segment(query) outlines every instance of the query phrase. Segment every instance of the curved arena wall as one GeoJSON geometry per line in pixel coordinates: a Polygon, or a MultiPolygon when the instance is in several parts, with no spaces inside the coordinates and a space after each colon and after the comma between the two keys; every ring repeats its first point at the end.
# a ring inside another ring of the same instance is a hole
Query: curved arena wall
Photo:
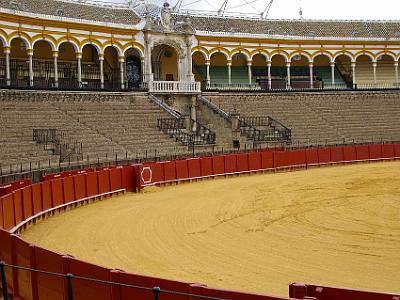
{"type": "MultiPolygon", "coordinates": [[[[161,299],[165,300],[174,299],[179,300],[196,298],[195,296],[183,295],[187,293],[222,299],[252,299],[281,300],[285,298],[237,292],[210,288],[202,284],[194,284],[133,274],[98,266],[30,244],[14,233],[44,217],[81,204],[103,199],[112,195],[128,191],[138,191],[141,187],[214,177],[271,170],[305,168],[315,166],[396,159],[400,158],[400,144],[373,144],[369,145],[347,146],[325,148],[313,148],[290,151],[262,151],[139,164],[94,170],[90,169],[49,175],[43,178],[42,182],[35,184],[26,181],[7,186],[5,194],[0,199],[0,260],[8,264],[62,274],[73,274],[73,299],[98,299],[102,300],[125,299],[154,299],[152,287],[159,286],[162,290],[176,292],[184,294],[163,293],[161,299]],[[89,281],[77,278],[80,276],[89,277],[100,281],[89,281]],[[115,281],[118,285],[109,285],[101,281],[115,281]],[[125,285],[134,285],[143,288],[133,288],[125,285]]],[[[18,299],[68,299],[68,290],[67,277],[43,273],[32,272],[22,269],[5,267],[8,293],[18,299]]],[[[331,288],[300,284],[291,284],[290,289],[290,296],[302,299],[306,297],[329,300],[339,298],[328,296],[341,294],[340,299],[355,299],[347,296],[346,290],[336,289],[342,292],[333,293],[331,288]]],[[[398,299],[396,295],[369,293],[371,300],[390,299],[398,299]]],[[[351,291],[351,295],[358,295],[359,291],[351,291]]]]}

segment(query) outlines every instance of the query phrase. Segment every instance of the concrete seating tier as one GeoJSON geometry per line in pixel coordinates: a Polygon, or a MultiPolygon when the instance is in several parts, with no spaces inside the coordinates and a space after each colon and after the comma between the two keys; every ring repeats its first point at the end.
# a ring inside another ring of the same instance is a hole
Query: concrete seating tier
{"type": "Polygon", "coordinates": [[[400,109],[400,92],[356,92],[352,93],[346,92],[331,93],[293,93],[271,94],[213,94],[205,95],[227,112],[237,111],[243,116],[268,115],[280,121],[292,130],[293,143],[302,145],[317,144],[335,144],[344,142],[364,142],[384,140],[400,140],[400,123],[399,119],[400,109]]]}

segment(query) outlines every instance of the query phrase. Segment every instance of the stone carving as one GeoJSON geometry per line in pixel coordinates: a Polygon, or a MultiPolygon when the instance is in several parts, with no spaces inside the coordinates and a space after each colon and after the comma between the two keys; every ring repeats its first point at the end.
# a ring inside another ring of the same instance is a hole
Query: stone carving
{"type": "Polygon", "coordinates": [[[181,44],[177,41],[169,39],[161,39],[163,40],[158,40],[153,43],[152,48],[154,48],[160,45],[167,45],[171,47],[176,50],[177,54],[180,59],[184,59],[186,56],[186,54],[181,44]]]}
{"type": "Polygon", "coordinates": [[[163,28],[169,31],[172,29],[171,18],[171,10],[170,6],[168,2],[165,2],[161,11],[161,21],[163,28]]]}

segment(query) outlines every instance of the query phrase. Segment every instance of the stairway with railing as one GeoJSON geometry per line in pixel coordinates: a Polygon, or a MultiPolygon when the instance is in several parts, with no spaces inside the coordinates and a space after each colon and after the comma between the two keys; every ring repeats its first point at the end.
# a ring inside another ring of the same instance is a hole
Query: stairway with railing
{"type": "Polygon", "coordinates": [[[291,144],[291,130],[284,125],[280,122],[268,116],[264,116],[260,117],[245,117],[239,119],[239,125],[241,134],[247,136],[248,138],[253,140],[255,144],[259,143],[272,142],[283,142],[287,144],[291,144]]]}
{"type": "Polygon", "coordinates": [[[83,155],[82,147],[82,143],[70,137],[66,132],[58,130],[54,128],[45,128],[47,129],[39,128],[33,128],[33,140],[38,144],[42,144],[45,150],[54,152],[52,153],[60,157],[60,162],[64,162],[70,160],[76,160],[79,156],[81,160],[83,155]]]}
{"type": "Polygon", "coordinates": [[[189,147],[192,147],[204,145],[214,145],[216,140],[216,134],[210,129],[204,125],[199,122],[188,117],[183,116],[179,113],[171,108],[163,101],[155,96],[150,94],[149,98],[153,103],[157,105],[161,108],[171,116],[170,118],[159,118],[157,121],[157,126],[161,131],[182,144],[189,147]]]}

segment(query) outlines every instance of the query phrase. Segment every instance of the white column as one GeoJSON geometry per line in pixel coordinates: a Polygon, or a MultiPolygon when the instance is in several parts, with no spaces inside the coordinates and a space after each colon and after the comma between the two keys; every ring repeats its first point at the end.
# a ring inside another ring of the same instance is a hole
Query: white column
{"type": "Polygon", "coordinates": [[[372,62],[373,70],[373,81],[375,88],[377,84],[377,62],[372,62]]]}
{"type": "Polygon", "coordinates": [[[142,79],[142,83],[145,82],[145,74],[144,76],[145,72],[145,57],[141,57],[141,65],[142,79]]]}
{"type": "Polygon", "coordinates": [[[352,74],[353,88],[355,88],[357,84],[356,77],[356,62],[353,62],[351,63],[352,67],[352,74]]]}
{"type": "Polygon", "coordinates": [[[7,86],[9,86],[11,85],[11,81],[10,64],[10,47],[4,47],[5,60],[6,66],[6,82],[7,86]]]}
{"type": "Polygon", "coordinates": [[[120,56],[119,58],[120,66],[120,81],[121,89],[124,89],[125,88],[124,75],[125,57],[124,56],[120,56]]]}
{"type": "Polygon", "coordinates": [[[58,82],[58,51],[53,51],[54,67],[54,84],[57,89],[59,85],[58,82]]]}
{"type": "Polygon", "coordinates": [[[269,61],[267,62],[268,76],[268,87],[270,91],[272,88],[272,84],[271,69],[271,63],[272,65],[271,61],[269,61]]]}
{"type": "Polygon", "coordinates": [[[34,81],[33,64],[33,49],[28,49],[27,54],[28,52],[29,64],[29,86],[32,87],[33,87],[34,81]]]}
{"type": "Polygon", "coordinates": [[[398,67],[398,63],[397,60],[394,64],[395,70],[395,79],[396,87],[399,88],[399,76],[398,67]]]}
{"type": "Polygon", "coordinates": [[[311,61],[309,64],[310,84],[310,88],[312,89],[314,88],[313,79],[313,64],[311,61]]]}
{"type": "Polygon", "coordinates": [[[289,62],[286,63],[287,73],[287,89],[291,89],[291,78],[290,71],[291,63],[289,62]]]}
{"type": "Polygon", "coordinates": [[[104,57],[101,53],[101,55],[99,55],[99,59],[100,73],[100,77],[101,89],[104,89],[104,57]]]}
{"type": "Polygon", "coordinates": [[[334,61],[330,63],[331,69],[331,84],[333,88],[335,85],[335,63],[334,61]]]}
{"type": "Polygon", "coordinates": [[[192,44],[190,40],[190,36],[186,36],[186,48],[187,54],[186,52],[187,60],[187,75],[186,80],[190,82],[194,81],[194,77],[192,67],[193,69],[192,62],[192,44]]]}
{"type": "Polygon", "coordinates": [[[252,62],[250,61],[247,62],[248,72],[248,81],[250,86],[252,83],[252,71],[251,66],[252,68],[252,62]]]}
{"type": "Polygon", "coordinates": [[[231,61],[229,61],[227,62],[228,72],[228,84],[231,85],[231,65],[232,65],[231,61]]]}
{"type": "Polygon", "coordinates": [[[81,63],[82,53],[78,53],[76,54],[77,62],[77,70],[78,68],[77,73],[78,73],[77,75],[78,85],[81,89],[82,85],[82,70],[81,63]]]}
{"type": "Polygon", "coordinates": [[[206,80],[207,86],[209,86],[211,82],[210,77],[210,62],[208,59],[205,63],[206,67],[206,80]]]}
{"type": "Polygon", "coordinates": [[[147,32],[145,34],[145,51],[144,56],[145,54],[145,58],[144,60],[145,64],[144,81],[148,82],[153,81],[152,65],[151,58],[151,50],[150,39],[147,32]]]}

